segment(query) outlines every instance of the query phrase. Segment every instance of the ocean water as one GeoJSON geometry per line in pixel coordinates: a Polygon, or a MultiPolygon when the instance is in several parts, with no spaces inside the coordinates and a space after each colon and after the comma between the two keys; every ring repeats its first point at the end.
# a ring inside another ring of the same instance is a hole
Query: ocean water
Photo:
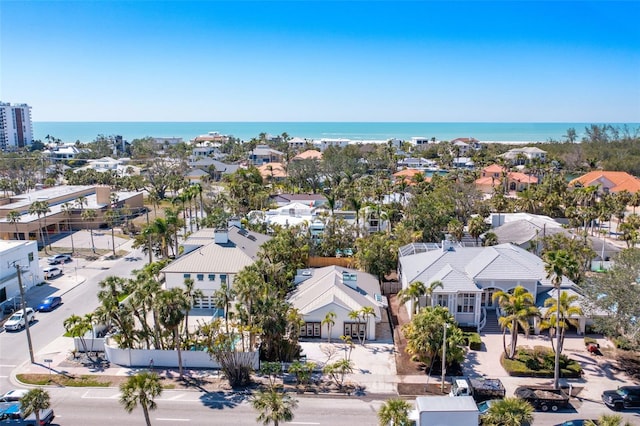
{"type": "MultiPolygon", "coordinates": [[[[279,135],[285,132],[290,136],[313,139],[329,138],[333,139],[342,138],[357,141],[376,141],[394,139],[409,140],[413,137],[435,138],[439,140],[450,140],[460,137],[473,137],[483,142],[547,142],[551,140],[564,140],[563,136],[569,128],[575,128],[579,139],[585,134],[585,128],[591,124],[611,124],[622,128],[624,123],[494,123],[468,122],[345,122],[33,122],[34,138],[44,141],[46,136],[50,135],[65,142],[88,142],[93,140],[99,135],[121,135],[127,141],[148,136],[157,137],[180,137],[187,141],[199,135],[214,131],[224,135],[232,135],[245,141],[256,138],[262,133],[270,135],[279,135]]],[[[626,123],[630,129],[640,129],[640,123],[626,123]]]]}

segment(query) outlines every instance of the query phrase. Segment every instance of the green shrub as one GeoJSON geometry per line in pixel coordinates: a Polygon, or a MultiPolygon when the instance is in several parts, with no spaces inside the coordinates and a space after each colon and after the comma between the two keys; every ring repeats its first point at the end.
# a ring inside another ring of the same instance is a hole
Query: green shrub
{"type": "Polygon", "coordinates": [[[473,350],[481,350],[482,344],[481,336],[477,333],[475,332],[471,332],[473,333],[467,333],[466,337],[467,343],[470,349],[473,350]]]}
{"type": "Polygon", "coordinates": [[[631,341],[624,337],[621,336],[613,339],[613,343],[615,344],[616,348],[629,351],[630,350],[634,350],[635,348],[631,341]]]}
{"type": "MultiPolygon", "coordinates": [[[[553,377],[555,364],[555,354],[552,350],[542,347],[537,347],[532,350],[528,349],[519,349],[514,360],[507,359],[502,353],[501,363],[510,376],[523,377],[533,377],[548,378],[553,377]]],[[[582,373],[582,369],[579,363],[561,354],[560,359],[560,367],[561,377],[570,378],[579,378],[582,373]]]]}

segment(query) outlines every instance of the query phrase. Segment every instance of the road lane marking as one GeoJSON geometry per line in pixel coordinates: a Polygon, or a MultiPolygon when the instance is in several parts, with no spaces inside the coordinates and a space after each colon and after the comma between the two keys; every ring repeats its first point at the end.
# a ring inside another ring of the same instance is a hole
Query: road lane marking
{"type": "Polygon", "coordinates": [[[320,423],[314,422],[288,422],[288,424],[295,425],[320,425],[320,423]]]}
{"type": "Polygon", "coordinates": [[[9,367],[7,368],[12,368],[17,366],[17,365],[1,364],[0,363],[0,368],[9,367]]]}
{"type": "Polygon", "coordinates": [[[120,394],[119,393],[115,395],[109,396],[89,396],[89,391],[88,391],[83,395],[80,397],[83,399],[114,399],[119,398],[120,394]]]}
{"type": "Polygon", "coordinates": [[[191,421],[191,419],[187,419],[169,418],[156,418],[157,421],[165,421],[182,422],[187,422],[191,421]]]}

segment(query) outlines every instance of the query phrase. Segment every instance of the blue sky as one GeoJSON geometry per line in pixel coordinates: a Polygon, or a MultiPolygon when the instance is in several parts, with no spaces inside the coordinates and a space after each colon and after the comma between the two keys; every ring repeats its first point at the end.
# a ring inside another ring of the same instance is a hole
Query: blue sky
{"type": "Polygon", "coordinates": [[[640,122],[640,2],[532,1],[410,1],[406,2],[364,1],[233,1],[33,1],[1,0],[0,5],[0,101],[30,103],[34,121],[339,121],[640,122]]]}

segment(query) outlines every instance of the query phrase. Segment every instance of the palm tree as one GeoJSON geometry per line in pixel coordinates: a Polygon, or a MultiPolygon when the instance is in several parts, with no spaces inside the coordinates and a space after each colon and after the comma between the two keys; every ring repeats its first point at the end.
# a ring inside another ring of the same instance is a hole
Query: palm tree
{"type": "Polygon", "coordinates": [[[603,413],[598,419],[597,423],[591,420],[587,420],[584,424],[586,426],[631,426],[630,422],[624,420],[621,415],[617,414],[608,415],[603,413]]]}
{"type": "Polygon", "coordinates": [[[122,383],[120,387],[121,394],[120,398],[120,402],[128,413],[131,413],[139,404],[142,408],[147,426],[151,426],[149,411],[157,408],[154,398],[158,397],[162,392],[162,388],[158,374],[147,372],[141,372],[129,377],[126,382],[122,383]]]}
{"type": "Polygon", "coordinates": [[[15,210],[11,210],[7,215],[7,219],[8,223],[16,225],[15,226],[16,234],[16,240],[20,240],[21,239],[19,235],[18,224],[21,220],[21,215],[19,212],[15,210]]]}
{"type": "Polygon", "coordinates": [[[114,259],[116,257],[115,244],[114,228],[117,221],[119,217],[118,213],[114,210],[110,209],[104,213],[103,217],[108,226],[111,228],[112,250],[114,259]]]}
{"type": "Polygon", "coordinates": [[[533,422],[533,416],[534,408],[530,403],[522,399],[515,397],[507,397],[492,404],[487,412],[482,419],[483,425],[500,426],[518,426],[527,425],[533,422]]]}
{"type": "Polygon", "coordinates": [[[46,213],[50,211],[48,202],[44,201],[38,201],[33,202],[30,206],[28,210],[28,214],[36,214],[38,219],[39,232],[40,234],[42,243],[44,247],[45,254],[47,250],[44,234],[40,220],[42,215],[46,215],[46,213]]]}
{"type": "MultiPolygon", "coordinates": [[[[557,298],[557,307],[561,307],[561,296],[560,287],[565,276],[575,276],[579,268],[575,257],[565,250],[561,250],[551,251],[547,252],[544,257],[545,262],[545,270],[547,273],[547,279],[550,279],[556,290],[557,298]]],[[[556,339],[557,339],[555,355],[554,382],[554,386],[557,390],[559,387],[561,342],[561,334],[564,335],[564,333],[556,333],[556,339]]]]}
{"type": "Polygon", "coordinates": [[[381,426],[406,426],[410,424],[409,413],[412,407],[407,401],[397,398],[393,398],[388,400],[382,405],[377,414],[381,426]]]}
{"type": "Polygon", "coordinates": [[[83,210],[81,214],[81,217],[84,222],[86,222],[88,230],[90,231],[91,241],[92,247],[92,251],[95,255],[96,252],[93,232],[93,228],[89,224],[95,220],[97,215],[95,211],[96,210],[83,210]]]}
{"type": "Polygon", "coordinates": [[[331,343],[331,333],[332,329],[335,324],[335,320],[336,316],[335,312],[331,311],[330,311],[326,313],[325,317],[320,324],[328,326],[327,327],[328,333],[327,338],[328,336],[328,343],[331,343]]]}
{"type": "Polygon", "coordinates": [[[255,396],[251,401],[253,408],[259,412],[257,419],[258,422],[262,422],[265,426],[273,423],[274,426],[278,426],[282,422],[289,422],[293,420],[293,411],[297,406],[297,401],[287,394],[279,392],[275,389],[271,389],[266,391],[258,391],[255,396]]]}
{"type": "Polygon", "coordinates": [[[69,231],[71,240],[72,251],[72,255],[75,254],[75,250],[73,236],[73,232],[71,228],[71,215],[73,211],[73,206],[70,202],[66,202],[61,205],[61,210],[65,215],[67,219],[67,227],[69,231]]]}
{"type": "Polygon", "coordinates": [[[369,320],[371,316],[376,317],[373,307],[369,306],[365,306],[360,309],[360,314],[362,317],[365,324],[365,332],[362,341],[362,345],[364,345],[366,340],[368,330],[369,320]]]}
{"type": "Polygon", "coordinates": [[[515,357],[517,345],[518,331],[520,326],[527,335],[529,331],[529,320],[539,314],[532,294],[528,292],[523,286],[517,286],[512,293],[501,291],[494,293],[493,300],[497,302],[501,310],[504,315],[498,319],[503,331],[503,344],[505,355],[511,359],[515,357]],[[506,341],[506,330],[509,329],[511,334],[511,339],[510,350],[507,352],[506,341]]]}
{"type": "Polygon", "coordinates": [[[184,320],[185,338],[188,339],[189,337],[189,327],[188,323],[190,310],[194,305],[196,301],[204,297],[204,293],[199,289],[195,289],[195,284],[194,280],[189,278],[184,280],[184,284],[183,295],[186,299],[188,307],[185,311],[185,322],[184,320]]]}
{"type": "Polygon", "coordinates": [[[546,313],[546,320],[541,327],[545,328],[549,328],[550,339],[554,350],[562,353],[564,340],[565,336],[565,332],[569,324],[575,327],[579,327],[579,320],[574,317],[583,315],[582,308],[574,303],[580,299],[578,295],[571,295],[563,290],[560,296],[560,304],[558,304],[558,299],[550,298],[545,301],[545,307],[549,307],[546,313]],[[552,329],[554,333],[560,333],[559,345],[557,348],[553,343],[553,338],[552,329]]]}
{"type": "Polygon", "coordinates": [[[40,417],[41,411],[50,408],[50,397],[47,391],[41,388],[33,388],[25,394],[20,401],[20,409],[26,418],[33,413],[36,419],[36,424],[40,425],[40,417]]]}
{"type": "Polygon", "coordinates": [[[482,216],[475,216],[469,220],[468,225],[468,231],[470,235],[474,238],[477,246],[479,237],[486,229],[486,224],[482,216]]]}
{"type": "Polygon", "coordinates": [[[180,288],[171,288],[173,289],[163,291],[158,299],[159,317],[161,324],[167,329],[173,332],[174,336],[174,342],[178,357],[179,371],[179,378],[183,379],[183,372],[179,326],[182,322],[185,316],[185,311],[189,309],[189,302],[180,288]]]}
{"type": "Polygon", "coordinates": [[[410,301],[412,308],[410,313],[415,315],[418,311],[419,307],[419,297],[426,295],[426,288],[423,282],[418,281],[414,281],[406,288],[399,291],[397,295],[399,299],[399,303],[403,305],[410,301]]]}

